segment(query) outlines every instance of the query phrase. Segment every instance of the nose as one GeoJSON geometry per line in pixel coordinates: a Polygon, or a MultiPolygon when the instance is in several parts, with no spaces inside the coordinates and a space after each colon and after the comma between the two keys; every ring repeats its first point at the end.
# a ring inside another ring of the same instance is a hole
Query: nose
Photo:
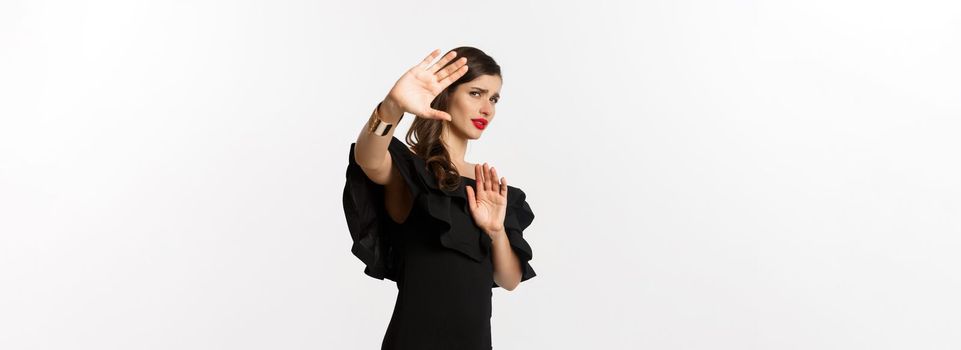
{"type": "Polygon", "coordinates": [[[484,118],[488,118],[491,116],[493,109],[492,103],[489,102],[484,104],[481,108],[480,113],[486,117],[484,118]]]}

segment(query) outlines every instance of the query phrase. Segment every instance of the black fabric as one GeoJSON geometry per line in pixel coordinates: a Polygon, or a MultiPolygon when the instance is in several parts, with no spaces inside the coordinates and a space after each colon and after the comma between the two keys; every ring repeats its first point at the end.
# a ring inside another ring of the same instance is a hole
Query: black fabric
{"type": "MultiPolygon", "coordinates": [[[[350,147],[343,201],[346,219],[353,243],[351,252],[365,264],[365,273],[373,278],[393,280],[398,286],[398,294],[391,320],[384,338],[383,349],[433,348],[490,349],[491,289],[499,286],[494,282],[490,237],[475,225],[468,206],[465,185],[476,186],[476,181],[465,176],[456,190],[449,192],[439,188],[434,177],[426,167],[426,161],[409,150],[401,140],[393,136],[388,149],[393,163],[410,189],[414,200],[413,209],[403,224],[396,223],[387,215],[384,200],[384,186],[372,182],[354,160],[355,142],[350,147]]],[[[521,188],[508,185],[508,205],[504,225],[510,245],[521,262],[522,282],[536,276],[529,262],[533,257],[531,248],[522,233],[533,221],[534,215],[521,188]]]]}

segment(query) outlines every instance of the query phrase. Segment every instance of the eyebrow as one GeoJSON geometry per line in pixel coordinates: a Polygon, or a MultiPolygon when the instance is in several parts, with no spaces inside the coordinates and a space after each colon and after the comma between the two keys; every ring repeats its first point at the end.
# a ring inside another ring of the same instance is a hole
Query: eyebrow
{"type": "MultiPolygon", "coordinates": [[[[484,93],[490,92],[489,91],[489,90],[481,88],[476,86],[472,86],[471,88],[479,90],[484,93]]],[[[497,93],[492,96],[493,97],[500,98],[500,95],[501,94],[497,93]]]]}

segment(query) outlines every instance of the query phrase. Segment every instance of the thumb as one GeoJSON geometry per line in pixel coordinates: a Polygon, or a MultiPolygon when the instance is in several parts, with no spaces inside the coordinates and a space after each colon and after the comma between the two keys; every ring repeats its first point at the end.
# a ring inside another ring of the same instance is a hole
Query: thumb
{"type": "Polygon", "coordinates": [[[434,109],[431,110],[431,111],[436,119],[446,120],[447,121],[451,121],[452,117],[446,112],[434,109]]]}

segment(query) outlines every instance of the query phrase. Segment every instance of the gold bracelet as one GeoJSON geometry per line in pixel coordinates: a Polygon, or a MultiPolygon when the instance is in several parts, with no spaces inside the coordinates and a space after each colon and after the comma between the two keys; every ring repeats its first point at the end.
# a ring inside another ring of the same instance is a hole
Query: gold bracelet
{"type": "MultiPolygon", "coordinates": [[[[378,136],[383,136],[387,134],[393,126],[393,124],[385,121],[380,118],[379,113],[379,108],[383,101],[381,101],[374,110],[373,115],[374,118],[373,123],[369,123],[369,131],[374,134],[378,136]]],[[[403,113],[397,122],[398,124],[403,117],[403,113]]]]}

